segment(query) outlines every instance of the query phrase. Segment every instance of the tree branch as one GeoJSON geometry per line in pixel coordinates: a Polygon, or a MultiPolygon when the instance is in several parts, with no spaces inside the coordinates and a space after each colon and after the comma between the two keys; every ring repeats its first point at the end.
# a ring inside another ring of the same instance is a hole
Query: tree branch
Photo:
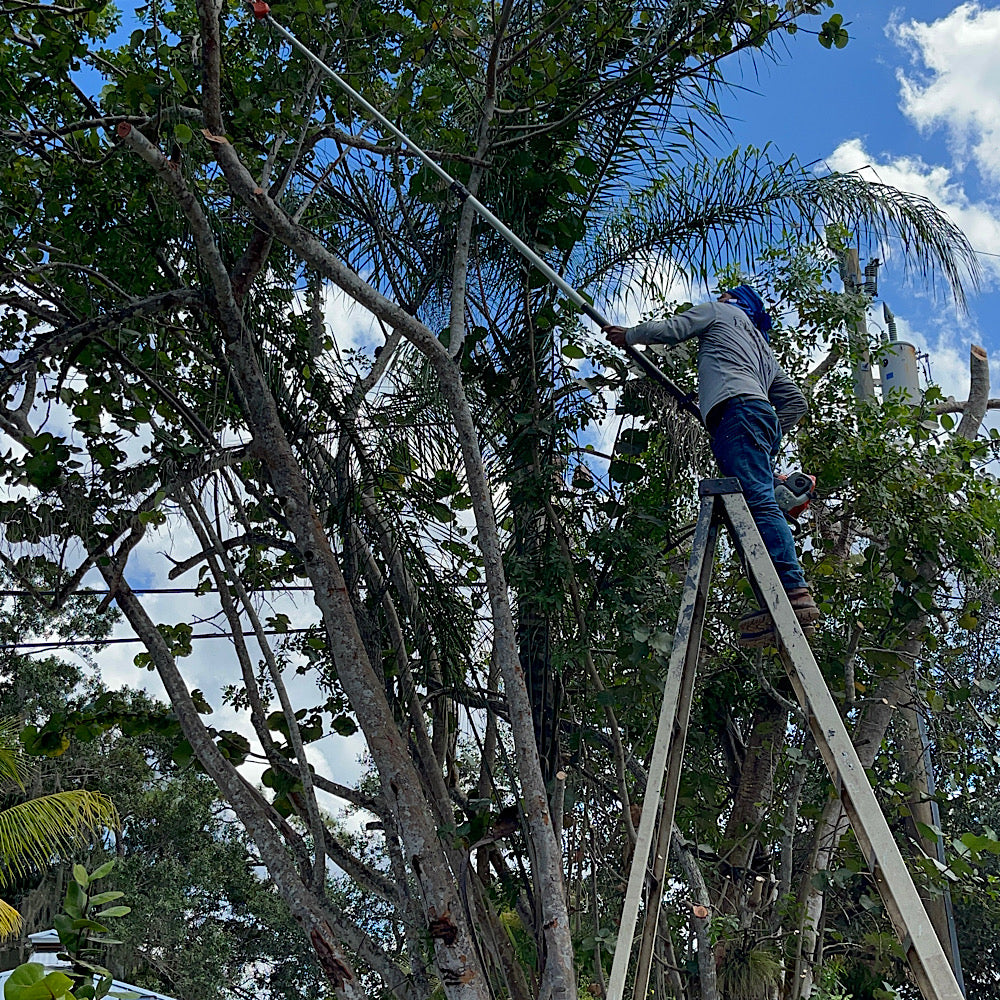
{"type": "Polygon", "coordinates": [[[0,382],[0,391],[5,391],[44,357],[58,349],[85,338],[95,336],[137,317],[154,315],[176,307],[193,307],[204,305],[204,293],[191,289],[171,289],[148,297],[81,323],[52,332],[36,343],[34,347],[5,369],[0,382]]]}

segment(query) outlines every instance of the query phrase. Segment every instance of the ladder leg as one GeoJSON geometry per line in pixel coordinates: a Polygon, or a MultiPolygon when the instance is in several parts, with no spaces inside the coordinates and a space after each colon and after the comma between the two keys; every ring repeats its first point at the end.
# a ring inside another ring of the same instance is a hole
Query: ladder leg
{"type": "MultiPolygon", "coordinates": [[[[690,709],[690,691],[682,697],[684,687],[692,689],[704,622],[706,603],[720,522],[720,514],[715,497],[703,497],[685,582],[649,769],[636,843],[629,875],[611,974],[608,983],[607,1000],[622,1000],[657,815],[660,811],[660,793],[669,757],[678,761],[669,769],[679,774],[687,715],[682,726],[678,728],[678,711],[684,700],[690,709]],[[679,746],[679,754],[673,748],[679,746]]],[[[671,823],[676,794],[675,778],[670,809],[671,823]]]]}
{"type": "Polygon", "coordinates": [[[926,1000],[962,1000],[963,994],[895,841],[842,718],[798,622],[741,493],[722,497],[726,517],[734,542],[743,557],[751,580],[775,623],[782,663],[796,692],[832,779],[839,787],[844,806],[906,955],[916,982],[926,1000]]]}
{"type": "MultiPolygon", "coordinates": [[[[666,867],[681,775],[691,708],[700,653],[701,639],[714,559],[709,557],[703,561],[696,592],[696,602],[689,635],[684,638],[680,620],[671,653],[669,676],[680,671],[681,678],[672,739],[667,760],[665,780],[657,829],[657,839],[652,861],[646,900],[644,924],[637,962],[633,995],[636,1000],[646,1000],[664,888],[666,867]]],[[[714,556],[721,517],[715,503],[707,542],[708,552],[714,556]]]]}

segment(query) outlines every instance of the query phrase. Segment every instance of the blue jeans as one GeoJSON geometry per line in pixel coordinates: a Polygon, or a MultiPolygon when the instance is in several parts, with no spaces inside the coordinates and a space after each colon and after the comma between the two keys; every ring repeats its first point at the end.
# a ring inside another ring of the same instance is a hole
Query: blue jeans
{"type": "Polygon", "coordinates": [[[807,586],[797,557],[790,528],[775,499],[773,483],[773,463],[779,451],[781,431],[773,406],[763,400],[736,397],[721,404],[721,415],[711,434],[711,446],[723,476],[739,478],[747,504],[786,591],[807,586]]]}

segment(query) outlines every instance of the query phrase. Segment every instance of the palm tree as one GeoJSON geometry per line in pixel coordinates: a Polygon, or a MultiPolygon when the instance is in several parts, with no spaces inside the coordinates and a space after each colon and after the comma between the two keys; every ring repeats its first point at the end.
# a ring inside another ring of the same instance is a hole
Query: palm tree
{"type": "MultiPolygon", "coordinates": [[[[0,810],[0,889],[7,887],[18,878],[50,867],[55,856],[107,829],[117,827],[119,821],[116,809],[108,796],[85,789],[72,789],[34,797],[0,810]]],[[[0,723],[0,781],[5,791],[22,790],[30,771],[19,738],[19,722],[8,719],[0,723]]],[[[0,938],[19,932],[22,922],[21,916],[15,908],[0,898],[0,938]]]]}
{"type": "Polygon", "coordinates": [[[966,307],[966,286],[977,289],[982,271],[967,237],[944,212],[923,196],[868,179],[857,172],[819,174],[793,157],[775,161],[767,149],[737,148],[725,157],[698,156],[662,168],[626,199],[613,203],[581,250],[576,276],[585,288],[609,281],[612,296],[622,281],[637,278],[649,291],[679,275],[707,279],[720,263],[743,263],[752,268],[761,251],[793,235],[803,243],[822,241],[829,224],[841,224],[857,241],[874,245],[893,239],[901,251],[902,262],[930,286],[942,281],[960,308],[966,307]]]}

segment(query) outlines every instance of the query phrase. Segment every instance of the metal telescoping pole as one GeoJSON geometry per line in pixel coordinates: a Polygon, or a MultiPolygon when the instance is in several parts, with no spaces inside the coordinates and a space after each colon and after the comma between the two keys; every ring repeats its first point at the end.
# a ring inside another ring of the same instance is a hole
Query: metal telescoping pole
{"type": "MultiPolygon", "coordinates": [[[[256,18],[267,22],[276,32],[346,93],[440,178],[461,200],[470,204],[480,217],[490,225],[507,243],[515,249],[550,282],[561,291],[592,320],[602,328],[609,325],[608,320],[484,205],[475,198],[460,181],[454,178],[429,156],[377,109],[271,16],[269,5],[261,0],[247,0],[256,18]]],[[[631,347],[625,347],[626,354],[676,399],[679,405],[700,420],[700,413],[692,398],[664,374],[646,357],[631,347]]]]}

